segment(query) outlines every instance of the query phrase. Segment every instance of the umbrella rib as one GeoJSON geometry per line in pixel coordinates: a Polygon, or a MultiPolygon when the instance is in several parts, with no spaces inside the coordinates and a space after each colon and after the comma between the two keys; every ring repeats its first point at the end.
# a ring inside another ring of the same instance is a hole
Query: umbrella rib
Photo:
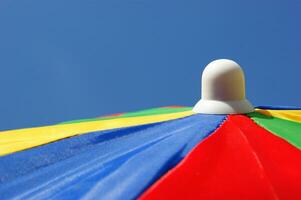
{"type": "MultiPolygon", "coordinates": [[[[249,146],[252,153],[260,170],[261,170],[263,175],[266,179],[267,180],[271,190],[275,198],[276,199],[278,200],[279,198],[272,183],[271,182],[265,171],[265,169],[261,161],[256,152],[252,146],[248,139],[245,135],[243,131],[238,124],[235,123],[234,120],[230,120],[228,121],[238,129],[240,134],[243,139],[248,145],[249,146]]],[[[253,120],[252,123],[254,123],[253,120]]]]}

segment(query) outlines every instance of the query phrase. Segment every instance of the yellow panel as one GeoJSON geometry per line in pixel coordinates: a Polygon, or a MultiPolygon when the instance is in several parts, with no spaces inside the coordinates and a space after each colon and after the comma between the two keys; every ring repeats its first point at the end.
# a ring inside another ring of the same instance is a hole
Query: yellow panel
{"type": "Polygon", "coordinates": [[[283,119],[292,121],[301,123],[301,110],[269,110],[259,109],[255,109],[255,111],[268,116],[271,116],[283,119]]]}
{"type": "Polygon", "coordinates": [[[149,116],[122,118],[100,121],[85,122],[72,124],[61,124],[49,126],[40,127],[23,129],[6,131],[0,132],[0,155],[4,155],[18,151],[24,150],[30,148],[69,137],[73,136],[92,132],[133,126],[154,123],[166,121],[186,117],[194,114],[191,110],[182,112],[149,116]]]}

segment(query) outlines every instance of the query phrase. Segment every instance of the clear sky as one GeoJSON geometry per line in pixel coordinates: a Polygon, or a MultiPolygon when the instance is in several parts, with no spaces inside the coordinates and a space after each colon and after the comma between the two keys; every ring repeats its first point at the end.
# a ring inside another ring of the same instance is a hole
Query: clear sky
{"type": "Polygon", "coordinates": [[[301,0],[254,0],[250,1],[232,0],[74,0],[1,0],[0,7],[0,130],[52,124],[68,120],[84,118],[119,112],[124,112],[169,105],[194,105],[200,97],[200,74],[205,65],[216,58],[230,58],[241,64],[245,71],[247,80],[247,96],[254,105],[278,105],[301,106],[300,76],[301,72],[301,0]]]}

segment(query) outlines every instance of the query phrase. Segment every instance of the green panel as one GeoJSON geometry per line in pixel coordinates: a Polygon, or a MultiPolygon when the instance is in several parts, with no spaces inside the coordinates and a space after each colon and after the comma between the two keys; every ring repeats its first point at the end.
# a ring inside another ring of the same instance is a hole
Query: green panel
{"type": "Polygon", "coordinates": [[[181,107],[177,108],[169,107],[163,107],[159,108],[156,108],[150,109],[134,112],[125,113],[120,116],[112,117],[95,118],[91,118],[78,120],[74,120],[61,123],[62,124],[76,123],[93,121],[106,120],[111,119],[115,119],[129,117],[147,116],[152,115],[166,114],[173,113],[181,112],[185,111],[192,110],[192,107],[181,107]]]}
{"type": "Polygon", "coordinates": [[[301,148],[301,123],[286,120],[274,117],[261,114],[257,112],[252,112],[254,113],[246,114],[251,118],[259,125],[263,127],[278,136],[286,140],[290,143],[299,148],[301,148]]]}

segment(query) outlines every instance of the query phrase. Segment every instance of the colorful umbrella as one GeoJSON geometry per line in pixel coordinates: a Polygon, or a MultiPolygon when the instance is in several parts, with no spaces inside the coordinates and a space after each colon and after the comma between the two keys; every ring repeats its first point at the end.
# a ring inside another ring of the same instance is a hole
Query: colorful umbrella
{"type": "MultiPolygon", "coordinates": [[[[301,110],[296,108],[274,107],[257,107],[254,111],[251,105],[244,99],[236,101],[223,98],[229,93],[217,96],[211,91],[195,106],[192,112],[192,107],[170,106],[129,113],[120,113],[115,115],[67,122],[49,126],[7,131],[0,132],[0,199],[133,199],[137,198],[144,199],[301,199],[301,135],[301,110]],[[245,114],[238,114],[241,110],[249,111],[253,111],[245,114]],[[208,107],[212,107],[211,111],[218,114],[209,114],[208,107]]],[[[221,81],[223,92],[227,90],[227,81],[221,81]]],[[[233,75],[229,80],[233,81],[233,75]]]]}

